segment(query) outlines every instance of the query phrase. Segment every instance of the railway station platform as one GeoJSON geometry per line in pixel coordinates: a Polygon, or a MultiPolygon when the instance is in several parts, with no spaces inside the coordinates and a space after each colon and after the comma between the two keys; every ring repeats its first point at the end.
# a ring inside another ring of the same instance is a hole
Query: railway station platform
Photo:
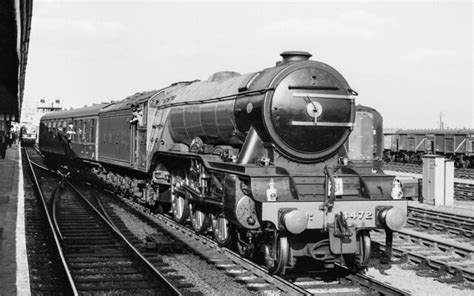
{"type": "Polygon", "coordinates": [[[7,295],[30,295],[29,278],[27,259],[25,235],[24,204],[23,177],[20,154],[20,147],[13,144],[12,147],[7,149],[5,159],[0,158],[0,296],[7,295]]]}

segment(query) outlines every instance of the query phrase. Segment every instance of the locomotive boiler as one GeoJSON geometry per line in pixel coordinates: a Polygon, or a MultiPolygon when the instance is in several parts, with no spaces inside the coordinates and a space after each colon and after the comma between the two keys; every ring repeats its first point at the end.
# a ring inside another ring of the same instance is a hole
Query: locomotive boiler
{"type": "Polygon", "coordinates": [[[370,255],[370,229],[385,228],[388,233],[402,227],[406,217],[406,201],[391,199],[392,180],[381,174],[357,171],[344,160],[341,151],[354,126],[356,94],[341,74],[327,64],[311,60],[308,52],[283,52],[282,59],[275,66],[253,73],[243,75],[233,72],[218,72],[205,81],[180,82],[159,90],[135,95],[120,102],[101,107],[91,114],[89,109],[87,128],[80,116],[66,119],[60,113],[44,115],[41,135],[50,140],[41,141],[40,149],[48,158],[61,159],[67,155],[77,160],[87,160],[89,170],[104,183],[157,211],[169,210],[175,220],[182,223],[189,220],[194,230],[199,233],[210,232],[221,246],[231,246],[245,256],[260,259],[271,273],[281,274],[294,267],[299,258],[311,257],[329,269],[339,260],[356,269],[367,266],[370,255]],[[79,147],[76,122],[89,130],[90,154],[73,149],[79,147]],[[60,117],[63,126],[74,129],[74,135],[65,145],[66,137],[61,135],[64,131],[51,129],[60,117]],[[140,110],[138,119],[132,117],[131,106],[140,110]],[[58,153],[57,147],[63,147],[64,154],[58,153]]]}

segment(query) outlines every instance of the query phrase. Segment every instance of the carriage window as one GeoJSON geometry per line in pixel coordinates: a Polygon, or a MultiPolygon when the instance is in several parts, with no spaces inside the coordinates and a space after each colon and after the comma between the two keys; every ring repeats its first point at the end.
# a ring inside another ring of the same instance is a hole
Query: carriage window
{"type": "Polygon", "coordinates": [[[142,126],[146,126],[147,124],[147,104],[143,104],[141,108],[142,110],[142,126]]]}
{"type": "Polygon", "coordinates": [[[89,142],[89,130],[88,132],[87,128],[89,125],[89,120],[84,120],[84,122],[82,124],[82,138],[83,142],[89,142]]]}
{"type": "Polygon", "coordinates": [[[90,142],[95,143],[95,119],[91,119],[90,122],[90,142]]]}
{"type": "Polygon", "coordinates": [[[78,122],[78,142],[81,142],[83,137],[82,134],[83,136],[83,122],[84,121],[80,120],[78,122]]]}
{"type": "Polygon", "coordinates": [[[78,133],[77,124],[77,120],[73,120],[75,121],[72,121],[73,126],[73,130],[74,132],[72,136],[73,141],[77,141],[77,136],[78,138],[77,133],[78,133]]]}

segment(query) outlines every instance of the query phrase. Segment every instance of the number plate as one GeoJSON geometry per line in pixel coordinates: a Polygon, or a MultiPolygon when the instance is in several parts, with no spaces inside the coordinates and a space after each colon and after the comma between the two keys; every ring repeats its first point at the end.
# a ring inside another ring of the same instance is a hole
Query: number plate
{"type": "MultiPolygon", "coordinates": [[[[335,195],[343,195],[343,179],[341,178],[334,178],[335,182],[335,195]]],[[[332,183],[333,182],[329,181],[328,191],[328,195],[332,194],[331,193],[331,189],[332,183]]]]}
{"type": "Polygon", "coordinates": [[[370,211],[353,211],[351,212],[343,212],[343,214],[346,219],[361,220],[369,220],[373,219],[373,213],[370,211]]]}

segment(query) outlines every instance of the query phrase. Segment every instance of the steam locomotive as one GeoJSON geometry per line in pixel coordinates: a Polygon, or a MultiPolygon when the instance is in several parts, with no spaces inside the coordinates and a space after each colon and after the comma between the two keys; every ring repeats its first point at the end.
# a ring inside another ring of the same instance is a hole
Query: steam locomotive
{"type": "MultiPolygon", "coordinates": [[[[391,198],[393,178],[367,169],[363,158],[357,166],[349,158],[354,152],[345,144],[354,128],[364,132],[364,121],[356,122],[355,93],[341,74],[327,64],[310,60],[311,53],[293,51],[281,53],[283,59],[274,66],[257,72],[243,75],[233,72],[218,72],[205,81],[178,82],[160,90],[138,93],[119,102],[45,114],[41,119],[39,148],[46,158],[45,162],[51,167],[66,163],[72,167],[82,166],[81,173],[91,175],[108,186],[157,212],[170,211],[175,220],[181,223],[188,221],[197,233],[210,233],[221,246],[231,246],[243,255],[262,261],[270,273],[281,274],[295,266],[297,259],[311,257],[329,269],[339,260],[355,269],[365,268],[370,256],[370,229],[385,229],[388,234],[402,227],[406,218],[407,202],[391,198]]],[[[366,152],[359,150],[370,156],[374,148],[373,142],[366,152]]],[[[374,137],[371,129],[369,138],[374,137]]]]}

